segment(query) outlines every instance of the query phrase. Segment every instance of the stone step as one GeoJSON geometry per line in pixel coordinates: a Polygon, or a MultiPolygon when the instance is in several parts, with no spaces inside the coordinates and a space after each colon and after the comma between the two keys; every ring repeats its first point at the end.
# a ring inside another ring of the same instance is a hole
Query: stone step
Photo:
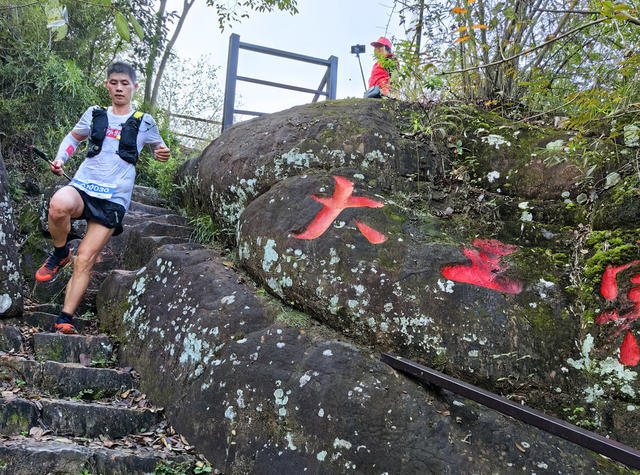
{"type": "Polygon", "coordinates": [[[193,231],[191,227],[173,224],[167,224],[154,221],[146,221],[133,227],[136,233],[138,233],[143,236],[162,236],[181,237],[187,239],[190,237],[193,231]]]}
{"type": "Polygon", "coordinates": [[[24,381],[28,386],[39,390],[47,394],[62,397],[76,397],[80,395],[90,395],[90,399],[99,399],[116,395],[128,389],[138,388],[138,381],[129,373],[118,369],[86,367],[76,363],[61,363],[53,361],[41,362],[5,355],[0,357],[0,377],[24,381]]]}
{"type": "Polygon", "coordinates": [[[167,457],[166,453],[153,451],[145,448],[132,449],[116,448],[112,449],[80,445],[70,441],[23,439],[0,441],[0,475],[66,474],[76,474],[89,473],[95,475],[99,474],[120,475],[139,475],[157,473],[193,473],[193,456],[167,457]],[[174,472],[159,472],[163,465],[170,467],[180,465],[184,469],[174,472]]]}
{"type": "MultiPolygon", "coordinates": [[[[52,313],[37,311],[31,312],[24,312],[20,319],[14,318],[5,320],[7,324],[14,325],[27,324],[34,327],[37,327],[47,332],[50,332],[54,330],[54,324],[60,312],[52,313]]],[[[73,323],[76,329],[80,332],[84,332],[95,323],[97,327],[97,323],[89,319],[78,317],[73,317],[73,323]]]]}
{"type": "Polygon", "coordinates": [[[16,352],[23,351],[23,342],[22,338],[21,333],[18,327],[12,325],[4,324],[0,324],[0,351],[7,352],[16,352]]]}
{"type": "Polygon", "coordinates": [[[42,426],[57,435],[80,437],[97,437],[101,435],[113,439],[147,430],[160,422],[160,412],[122,406],[54,399],[45,399],[31,400],[20,398],[0,399],[0,432],[4,435],[18,435],[29,431],[31,427],[42,426]]]}
{"type": "Polygon", "coordinates": [[[111,339],[105,336],[75,335],[71,335],[51,333],[35,333],[32,338],[33,348],[35,355],[37,359],[71,363],[82,363],[81,355],[85,355],[83,359],[101,364],[108,364],[112,362],[113,350],[111,339]]]}
{"type": "Polygon", "coordinates": [[[129,210],[131,212],[135,212],[144,213],[152,215],[165,215],[169,211],[168,209],[150,205],[143,204],[138,202],[133,201],[130,203],[129,210]]]}
{"type": "Polygon", "coordinates": [[[147,430],[159,422],[161,414],[150,410],[142,410],[129,407],[61,400],[44,400],[40,400],[42,407],[41,419],[44,426],[58,435],[66,435],[78,437],[97,437],[101,435],[106,436],[112,439],[123,437],[127,435],[147,430]]]}
{"type": "Polygon", "coordinates": [[[152,257],[159,247],[169,244],[182,244],[188,242],[188,237],[158,235],[156,236],[141,236],[134,242],[130,239],[125,256],[125,267],[128,269],[138,269],[146,264],[152,257]]]}
{"type": "Polygon", "coordinates": [[[63,305],[55,304],[48,303],[46,304],[41,304],[25,305],[24,311],[28,312],[40,312],[58,315],[63,305]]]}
{"type": "Polygon", "coordinates": [[[147,221],[153,221],[159,223],[177,225],[188,226],[189,222],[189,219],[183,217],[175,214],[153,215],[151,214],[131,212],[126,214],[122,225],[129,226],[134,226],[147,221]]]}

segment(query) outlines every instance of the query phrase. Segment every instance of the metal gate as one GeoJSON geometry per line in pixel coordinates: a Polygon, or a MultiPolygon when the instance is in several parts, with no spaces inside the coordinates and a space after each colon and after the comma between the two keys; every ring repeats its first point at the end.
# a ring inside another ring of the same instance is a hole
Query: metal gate
{"type": "Polygon", "coordinates": [[[312,102],[317,102],[320,96],[325,96],[331,100],[336,99],[338,57],[332,55],[327,59],[317,58],[242,42],[239,35],[231,34],[229,42],[229,48],[224,103],[222,130],[233,124],[234,114],[260,116],[266,114],[262,112],[235,109],[236,82],[242,81],[301,92],[314,94],[312,102]],[[237,75],[239,53],[240,49],[281,57],[314,64],[326,66],[327,69],[317,89],[312,89],[242,76],[237,75]]]}

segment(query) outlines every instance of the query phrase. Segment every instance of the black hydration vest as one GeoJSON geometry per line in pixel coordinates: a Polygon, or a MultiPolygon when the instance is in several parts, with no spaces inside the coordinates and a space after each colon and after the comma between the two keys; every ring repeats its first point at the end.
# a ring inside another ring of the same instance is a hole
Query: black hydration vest
{"type": "MultiPolygon", "coordinates": [[[[127,162],[136,165],[138,158],[137,141],[137,137],[144,112],[135,111],[127,120],[124,124],[120,134],[118,155],[127,162]]],[[[92,119],[88,144],[87,158],[93,157],[101,152],[103,142],[106,136],[108,125],[107,109],[99,107],[92,111],[92,119]]]]}

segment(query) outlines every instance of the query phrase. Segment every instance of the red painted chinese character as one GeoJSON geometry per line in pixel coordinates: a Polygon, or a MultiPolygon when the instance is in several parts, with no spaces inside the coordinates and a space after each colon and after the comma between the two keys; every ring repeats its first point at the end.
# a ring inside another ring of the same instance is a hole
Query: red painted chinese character
{"type": "MultiPolygon", "coordinates": [[[[619,362],[624,365],[636,366],[640,360],[640,352],[637,341],[633,335],[628,329],[632,321],[636,319],[640,316],[640,284],[640,274],[636,274],[630,280],[633,285],[629,290],[626,297],[633,303],[633,309],[621,316],[616,309],[610,312],[603,312],[594,320],[599,324],[604,324],[610,321],[615,322],[620,328],[620,330],[626,329],[627,331],[625,338],[620,348],[620,355],[619,362]]],[[[632,261],[630,263],[615,267],[610,265],[604,271],[600,289],[601,295],[607,300],[615,300],[618,295],[618,288],[616,278],[618,273],[634,265],[640,264],[640,261],[632,261]]]]}
{"type": "MultiPolygon", "coordinates": [[[[334,176],[335,184],[335,188],[331,198],[324,198],[311,195],[312,198],[322,204],[323,208],[319,211],[313,220],[303,232],[292,237],[299,239],[311,240],[315,239],[323,234],[344,209],[349,208],[367,207],[372,208],[382,208],[384,204],[365,197],[358,197],[352,196],[354,185],[351,181],[343,177],[338,176],[334,176]]],[[[362,223],[355,221],[356,225],[362,234],[373,244],[380,244],[386,240],[386,236],[378,231],[362,223]]]]}
{"type": "Polygon", "coordinates": [[[501,256],[508,255],[518,250],[517,246],[504,244],[496,240],[474,239],[471,244],[478,249],[464,249],[463,253],[471,260],[471,265],[450,265],[443,268],[441,272],[445,278],[507,293],[516,294],[522,292],[522,283],[508,278],[501,275],[507,268],[500,263],[501,256]]]}

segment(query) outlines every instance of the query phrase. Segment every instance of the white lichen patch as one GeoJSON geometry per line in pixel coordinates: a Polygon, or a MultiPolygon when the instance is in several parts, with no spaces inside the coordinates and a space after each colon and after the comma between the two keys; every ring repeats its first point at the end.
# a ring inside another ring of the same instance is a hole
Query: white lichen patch
{"type": "Polygon", "coordinates": [[[455,284],[452,280],[448,280],[444,283],[440,278],[437,283],[439,289],[443,292],[449,293],[453,293],[455,284]]]}
{"type": "Polygon", "coordinates": [[[348,441],[343,439],[336,438],[334,441],[333,446],[335,448],[343,448],[347,450],[351,449],[352,445],[353,444],[348,441]]]}
{"type": "Polygon", "coordinates": [[[562,151],[565,147],[565,141],[561,139],[547,143],[546,148],[547,150],[557,152],[562,151]]]}
{"type": "Polygon", "coordinates": [[[499,171],[492,171],[487,173],[487,179],[489,183],[493,183],[496,180],[500,178],[500,176],[501,176],[499,171]]]}
{"type": "Polygon", "coordinates": [[[495,146],[496,150],[500,148],[500,145],[504,145],[508,147],[512,144],[504,137],[500,135],[496,134],[490,134],[482,137],[481,140],[484,143],[486,143],[491,146],[495,146]]]}
{"type": "Polygon", "coordinates": [[[238,414],[236,414],[234,406],[228,406],[224,414],[227,419],[233,420],[236,416],[238,414]]]}
{"type": "Polygon", "coordinates": [[[301,388],[307,384],[311,379],[311,377],[308,373],[309,372],[306,373],[300,377],[299,382],[299,387],[301,388]]]}
{"type": "Polygon", "coordinates": [[[273,264],[277,261],[279,256],[275,251],[276,244],[274,240],[268,239],[264,247],[264,257],[262,263],[262,267],[265,272],[269,272],[273,264]]]}
{"type": "Polygon", "coordinates": [[[0,313],[5,313],[11,306],[13,302],[9,294],[3,294],[1,295],[0,296],[0,313]]]}

